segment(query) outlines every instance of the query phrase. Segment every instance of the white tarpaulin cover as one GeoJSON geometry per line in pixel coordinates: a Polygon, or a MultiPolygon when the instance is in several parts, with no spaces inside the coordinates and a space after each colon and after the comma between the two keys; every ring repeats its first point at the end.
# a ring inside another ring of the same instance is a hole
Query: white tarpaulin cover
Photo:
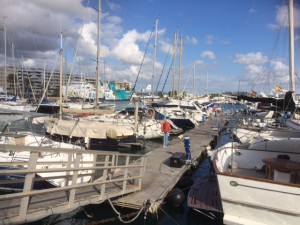
{"type": "Polygon", "coordinates": [[[46,119],[44,125],[47,132],[51,134],[56,134],[77,137],[102,138],[108,138],[106,137],[115,138],[134,135],[133,129],[128,127],[120,126],[103,122],[87,121],[65,120],[59,120],[55,118],[46,119]]]}

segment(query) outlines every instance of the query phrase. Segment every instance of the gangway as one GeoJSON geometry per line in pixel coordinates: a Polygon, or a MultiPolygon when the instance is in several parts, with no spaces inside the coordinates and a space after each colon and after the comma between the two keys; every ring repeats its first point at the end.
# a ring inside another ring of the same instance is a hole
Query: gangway
{"type": "Polygon", "coordinates": [[[146,165],[146,158],[144,155],[132,154],[123,154],[118,152],[69,149],[45,147],[32,147],[17,145],[0,145],[0,154],[10,154],[23,153],[29,157],[26,159],[16,158],[6,163],[0,156],[0,177],[5,179],[0,179],[0,190],[2,194],[0,196],[0,224],[21,224],[39,220],[51,215],[70,212],[79,207],[90,204],[98,204],[103,202],[108,199],[114,198],[141,190],[142,184],[142,180],[146,165]],[[52,183],[53,187],[42,189],[33,189],[35,183],[40,181],[52,183]],[[65,160],[53,160],[57,154],[66,155],[65,160]],[[17,190],[8,188],[17,184],[22,184],[23,188],[17,190]],[[92,156],[90,161],[82,160],[86,154],[92,156]]]}

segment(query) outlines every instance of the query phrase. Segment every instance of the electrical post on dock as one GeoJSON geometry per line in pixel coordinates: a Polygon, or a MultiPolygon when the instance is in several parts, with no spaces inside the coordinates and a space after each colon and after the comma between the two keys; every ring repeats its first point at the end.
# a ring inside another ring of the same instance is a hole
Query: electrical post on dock
{"type": "Polygon", "coordinates": [[[184,144],[186,156],[186,161],[191,162],[192,158],[191,156],[190,145],[190,139],[189,137],[185,137],[184,140],[184,144]]]}

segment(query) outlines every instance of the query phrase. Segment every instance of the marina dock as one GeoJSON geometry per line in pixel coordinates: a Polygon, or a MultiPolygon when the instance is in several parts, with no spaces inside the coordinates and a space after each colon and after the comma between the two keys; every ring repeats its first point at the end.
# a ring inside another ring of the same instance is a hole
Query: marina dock
{"type": "Polygon", "coordinates": [[[184,144],[182,139],[173,140],[167,148],[162,147],[153,150],[146,155],[147,159],[146,169],[143,178],[142,186],[140,191],[132,193],[126,196],[117,198],[113,203],[120,206],[135,209],[141,208],[147,200],[151,203],[149,210],[155,212],[166,197],[169,191],[173,189],[173,188],[185,172],[189,170],[191,165],[205,154],[207,149],[216,142],[222,128],[228,120],[226,117],[216,116],[218,117],[211,117],[203,124],[187,132],[184,136],[190,138],[190,147],[192,158],[191,162],[186,163],[179,168],[170,166],[170,158],[175,154],[179,152],[184,154],[185,152],[184,144]]]}
{"type": "Polygon", "coordinates": [[[145,158],[143,155],[131,154],[123,154],[115,152],[109,152],[71,149],[67,149],[44,147],[43,148],[18,145],[0,145],[0,151],[5,152],[20,152],[25,153],[30,151],[29,160],[19,158],[12,162],[1,162],[0,176],[8,179],[0,181],[1,188],[0,203],[0,224],[22,224],[39,220],[51,215],[67,213],[72,211],[80,207],[91,204],[99,204],[108,199],[134,192],[141,190],[142,179],[145,168],[145,158]],[[60,186],[44,189],[32,189],[33,185],[40,181],[47,181],[52,183],[56,181],[62,181],[60,186]],[[66,154],[67,160],[61,161],[39,161],[38,159],[46,154],[52,154],[54,158],[58,154],[66,154]],[[22,182],[24,187],[17,192],[11,192],[11,188],[2,188],[6,186],[21,184],[22,182]],[[85,154],[91,155],[91,161],[80,161],[85,154]],[[83,181],[87,176],[89,181],[83,182],[83,181]]]}
{"type": "MultiPolygon", "coordinates": [[[[115,205],[135,209],[140,209],[145,206],[145,202],[150,203],[149,211],[154,212],[157,210],[170,190],[172,190],[181,177],[196,163],[217,140],[221,131],[227,120],[225,117],[216,117],[211,117],[204,123],[185,133],[181,138],[173,139],[168,146],[155,149],[145,155],[129,154],[123,154],[116,152],[111,152],[69,149],[53,148],[45,148],[29,147],[17,145],[0,145],[0,151],[7,151],[12,152],[19,151],[30,151],[30,157],[29,162],[17,162],[1,163],[1,166],[18,166],[21,168],[17,170],[4,169],[0,170],[0,176],[10,176],[22,174],[26,175],[23,191],[16,193],[11,193],[0,195],[0,224],[20,224],[39,220],[48,216],[70,212],[79,207],[90,204],[100,204],[109,198],[115,205]],[[46,180],[45,176],[37,178],[33,175],[43,173],[54,173],[46,179],[52,179],[67,178],[67,183],[63,186],[54,188],[39,190],[32,190],[32,183],[38,179],[46,180]],[[41,166],[37,161],[38,157],[46,152],[56,154],[69,154],[69,160],[65,162],[51,162],[47,165],[57,164],[61,166],[50,168],[41,166]],[[185,156],[184,137],[189,137],[190,143],[191,160],[188,161],[179,166],[171,165],[170,159],[179,152],[185,156]],[[83,154],[93,154],[95,159],[91,162],[80,162],[80,156],[83,154]],[[92,178],[88,183],[76,183],[75,181],[82,176],[86,176],[91,174],[92,178]],[[57,176],[57,172],[63,172],[67,174],[57,176]],[[82,171],[90,171],[82,175],[82,171]],[[70,160],[72,154],[75,159],[70,160]]],[[[9,181],[1,181],[2,185],[9,181]]]]}

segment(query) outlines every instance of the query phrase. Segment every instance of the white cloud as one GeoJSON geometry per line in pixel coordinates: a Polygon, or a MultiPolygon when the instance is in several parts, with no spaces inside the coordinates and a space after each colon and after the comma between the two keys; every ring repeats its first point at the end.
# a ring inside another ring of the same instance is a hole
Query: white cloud
{"type": "Polygon", "coordinates": [[[149,38],[150,34],[150,32],[148,31],[144,33],[139,33],[134,29],[129,31],[125,34],[123,36],[120,40],[116,46],[112,51],[112,54],[120,60],[125,63],[133,64],[137,65],[141,63],[143,58],[144,53],[139,49],[139,45],[137,43],[138,41],[142,41],[147,42],[149,38]]]}
{"type": "Polygon", "coordinates": [[[28,68],[33,67],[37,66],[36,65],[36,62],[32,59],[27,59],[22,62],[22,63],[25,68],[28,67],[28,68]]]}
{"type": "Polygon", "coordinates": [[[185,41],[185,43],[193,45],[197,45],[198,44],[198,40],[194,37],[186,36],[185,41]]]}
{"type": "MultiPolygon", "coordinates": [[[[23,58],[29,65],[33,65],[31,60],[35,61],[36,66],[42,68],[45,60],[47,60],[48,68],[52,68],[59,53],[60,43],[60,32],[63,31],[63,48],[68,48],[65,52],[75,51],[76,44],[79,36],[78,31],[84,18],[88,25],[91,19],[97,20],[96,19],[97,12],[93,9],[82,5],[80,0],[70,0],[62,1],[58,0],[46,1],[33,0],[27,1],[17,0],[13,1],[5,0],[1,0],[0,14],[6,17],[5,22],[7,29],[7,35],[10,42],[14,42],[15,46],[16,58],[23,58]]],[[[11,53],[8,52],[7,57],[8,63],[12,63],[11,53]]]]}
{"type": "Polygon", "coordinates": [[[283,81],[288,81],[289,77],[288,79],[289,73],[289,66],[283,63],[283,62],[279,60],[275,60],[271,62],[272,67],[273,65],[274,71],[274,76],[276,76],[276,78],[282,82],[283,81]]]}
{"type": "Polygon", "coordinates": [[[90,22],[88,23],[83,25],[82,31],[80,30],[79,32],[81,35],[81,51],[82,51],[86,54],[93,56],[97,55],[96,54],[97,46],[98,43],[95,42],[97,34],[97,24],[93,23],[94,22],[90,22]],[[81,33],[80,32],[81,31],[81,33]]]}
{"type": "Polygon", "coordinates": [[[202,60],[198,60],[194,62],[196,63],[194,64],[199,65],[204,65],[204,62],[202,60]]]}
{"type": "Polygon", "coordinates": [[[159,49],[163,52],[167,54],[171,54],[170,53],[172,54],[173,50],[173,43],[171,41],[167,42],[166,40],[160,39],[162,40],[158,40],[159,45],[159,49]]]}
{"type": "Polygon", "coordinates": [[[247,73],[253,75],[261,75],[263,71],[263,67],[261,66],[260,66],[253,64],[249,64],[251,65],[247,65],[246,68],[247,73]]]}
{"type": "MultiPolygon", "coordinates": [[[[289,26],[288,15],[288,9],[287,5],[280,5],[282,6],[277,6],[276,15],[276,24],[271,24],[270,27],[274,29],[274,28],[278,28],[283,27],[281,26],[287,27],[289,26]]],[[[300,7],[294,4],[294,27],[296,28],[300,27],[300,7]]]]}
{"type": "Polygon", "coordinates": [[[121,6],[119,4],[113,3],[108,1],[107,3],[109,8],[113,11],[117,11],[121,9],[121,6]]]}
{"type": "Polygon", "coordinates": [[[268,58],[269,57],[264,56],[261,52],[251,52],[247,54],[236,54],[235,57],[234,62],[242,64],[263,64],[267,62],[268,58]]]}
{"type": "Polygon", "coordinates": [[[247,76],[247,79],[253,81],[256,85],[257,86],[255,87],[260,89],[261,88],[268,92],[268,87],[270,90],[273,86],[278,85],[287,85],[289,79],[288,76],[288,66],[285,64],[280,60],[272,60],[270,64],[266,65],[262,65],[248,64],[245,67],[246,72],[247,76]],[[261,87],[258,87],[257,85],[261,85],[261,87]]]}
{"type": "Polygon", "coordinates": [[[202,58],[207,58],[211,60],[215,60],[216,59],[215,54],[211,51],[207,51],[209,50],[205,51],[204,51],[200,54],[202,58]]]}

